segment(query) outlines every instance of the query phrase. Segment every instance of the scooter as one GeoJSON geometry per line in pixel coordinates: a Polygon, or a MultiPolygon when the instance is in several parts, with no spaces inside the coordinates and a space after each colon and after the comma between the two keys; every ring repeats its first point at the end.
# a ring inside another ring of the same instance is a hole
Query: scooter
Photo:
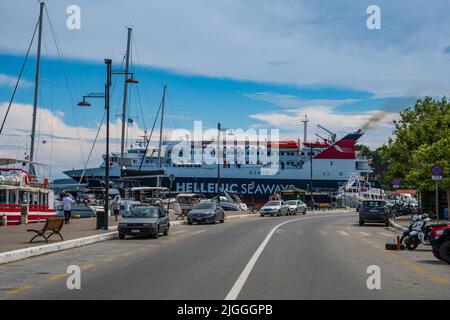
{"type": "Polygon", "coordinates": [[[424,215],[414,216],[412,221],[408,228],[403,234],[401,238],[400,243],[405,245],[406,248],[411,251],[415,250],[420,244],[427,245],[431,245],[431,227],[426,224],[432,220],[425,213],[424,215]]]}

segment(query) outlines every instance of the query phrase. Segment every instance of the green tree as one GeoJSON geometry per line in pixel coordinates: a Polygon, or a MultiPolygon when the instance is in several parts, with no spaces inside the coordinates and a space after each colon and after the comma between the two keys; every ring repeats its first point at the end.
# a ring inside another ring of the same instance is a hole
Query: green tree
{"type": "MultiPolygon", "coordinates": [[[[387,167],[383,177],[385,184],[389,183],[393,178],[401,178],[403,182],[418,189],[420,193],[424,195],[424,199],[430,198],[429,194],[435,190],[435,185],[431,180],[431,168],[433,164],[441,164],[444,168],[444,179],[440,185],[440,189],[447,192],[447,200],[450,196],[450,104],[445,97],[441,100],[435,100],[427,96],[426,98],[418,100],[413,108],[408,108],[400,114],[400,120],[395,122],[394,138],[389,139],[388,143],[381,148],[380,153],[382,161],[387,167]]],[[[432,203],[425,203],[426,210],[432,207],[432,203]]]]}

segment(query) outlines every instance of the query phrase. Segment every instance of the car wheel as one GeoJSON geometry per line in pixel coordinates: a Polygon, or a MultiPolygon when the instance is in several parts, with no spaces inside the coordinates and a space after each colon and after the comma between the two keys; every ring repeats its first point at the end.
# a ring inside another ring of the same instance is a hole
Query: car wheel
{"type": "Polygon", "coordinates": [[[159,231],[159,225],[155,233],[154,234],[153,238],[156,239],[160,238],[159,237],[159,233],[160,229],[159,231]]]}
{"type": "Polygon", "coordinates": [[[303,212],[303,215],[306,215],[307,212],[306,207],[303,212]]]}
{"type": "Polygon", "coordinates": [[[260,214],[260,217],[264,217],[264,215],[262,214],[260,214]]]}
{"type": "Polygon", "coordinates": [[[389,220],[385,222],[385,227],[390,227],[390,223],[389,220]]]}
{"type": "Polygon", "coordinates": [[[188,225],[191,225],[194,224],[190,221],[188,221],[188,225]]]}
{"type": "Polygon", "coordinates": [[[220,219],[220,223],[224,223],[225,221],[225,217],[223,214],[221,221],[220,219]]]}
{"type": "Polygon", "coordinates": [[[442,258],[439,252],[440,251],[433,248],[432,251],[433,255],[439,260],[442,260],[442,258]]]}
{"type": "Polygon", "coordinates": [[[360,219],[359,221],[359,225],[362,226],[364,226],[365,223],[364,220],[360,219]]]}
{"type": "Polygon", "coordinates": [[[282,216],[281,210],[280,212],[279,210],[277,215],[279,216],[282,216]]]}
{"type": "Polygon", "coordinates": [[[212,224],[216,224],[217,219],[217,215],[215,215],[214,218],[213,222],[212,223],[212,224]]]}
{"type": "Polygon", "coordinates": [[[125,234],[121,233],[119,233],[119,239],[121,240],[125,239],[125,234]]]}
{"type": "Polygon", "coordinates": [[[163,234],[165,235],[163,236],[168,236],[169,234],[169,232],[170,226],[167,226],[163,234]]]}
{"type": "Polygon", "coordinates": [[[439,253],[443,261],[444,261],[449,264],[450,264],[450,241],[446,241],[440,246],[439,253]]]}

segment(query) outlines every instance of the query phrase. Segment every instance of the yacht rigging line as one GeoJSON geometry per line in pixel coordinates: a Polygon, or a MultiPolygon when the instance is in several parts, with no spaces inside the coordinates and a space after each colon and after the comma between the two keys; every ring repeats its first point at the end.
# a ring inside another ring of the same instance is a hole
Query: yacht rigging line
{"type": "Polygon", "coordinates": [[[12,103],[14,101],[15,95],[17,90],[24,70],[29,54],[30,51],[35,37],[39,23],[40,22],[37,22],[34,30],[32,38],[28,47],[28,49],[24,60],[18,77],[11,97],[6,113],[3,119],[2,124],[0,128],[0,135],[2,134],[7,118],[9,114],[12,103]]]}
{"type": "MultiPolygon", "coordinates": [[[[87,169],[87,167],[93,152],[103,123],[105,119],[106,113],[104,112],[97,132],[93,143],[90,150],[87,160],[84,165],[83,172],[79,181],[79,185],[80,185],[83,179],[87,169]]],[[[111,92],[111,95],[113,95],[115,91],[117,83],[118,83],[118,79],[116,78],[113,85],[111,92]]],[[[125,58],[125,57],[124,57],[121,63],[121,68],[124,62],[125,58]]]]}
{"type": "Polygon", "coordinates": [[[44,3],[44,7],[46,15],[50,28],[57,52],[60,64],[61,69],[63,74],[66,86],[69,92],[71,102],[70,104],[75,125],[76,129],[77,138],[80,150],[81,157],[84,164],[86,163],[82,146],[81,141],[81,137],[79,129],[79,122],[76,113],[74,109],[74,103],[73,94],[69,82],[67,74],[65,70],[63,60],[63,56],[60,49],[58,40],[57,40],[56,36],[50,16],[47,9],[47,7],[44,3]]]}
{"type": "Polygon", "coordinates": [[[98,129],[93,143],[90,150],[87,161],[83,169],[83,171],[81,177],[79,181],[79,184],[80,186],[85,175],[87,168],[87,166],[93,151],[96,143],[104,121],[106,114],[104,111],[103,116],[98,129]]]}
{"type": "Polygon", "coordinates": [[[148,147],[149,147],[152,136],[153,133],[156,126],[157,121],[162,108],[162,102],[161,102],[158,109],[151,131],[149,137],[147,141],[146,147],[141,160],[139,168],[139,170],[140,172],[146,155],[148,151],[148,147]]]}

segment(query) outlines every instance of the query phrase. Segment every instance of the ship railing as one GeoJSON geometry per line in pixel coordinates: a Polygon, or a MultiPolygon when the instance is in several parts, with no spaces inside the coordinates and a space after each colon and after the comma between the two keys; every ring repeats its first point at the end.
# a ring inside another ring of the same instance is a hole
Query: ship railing
{"type": "Polygon", "coordinates": [[[30,211],[44,211],[49,209],[49,206],[47,205],[42,205],[30,204],[29,207],[30,211]]]}
{"type": "Polygon", "coordinates": [[[21,206],[20,204],[0,204],[0,211],[9,210],[7,211],[11,210],[13,211],[20,210],[21,206]]]}
{"type": "Polygon", "coordinates": [[[0,179],[0,183],[1,185],[14,186],[19,186],[21,185],[20,181],[6,180],[1,181],[0,179]]]}

